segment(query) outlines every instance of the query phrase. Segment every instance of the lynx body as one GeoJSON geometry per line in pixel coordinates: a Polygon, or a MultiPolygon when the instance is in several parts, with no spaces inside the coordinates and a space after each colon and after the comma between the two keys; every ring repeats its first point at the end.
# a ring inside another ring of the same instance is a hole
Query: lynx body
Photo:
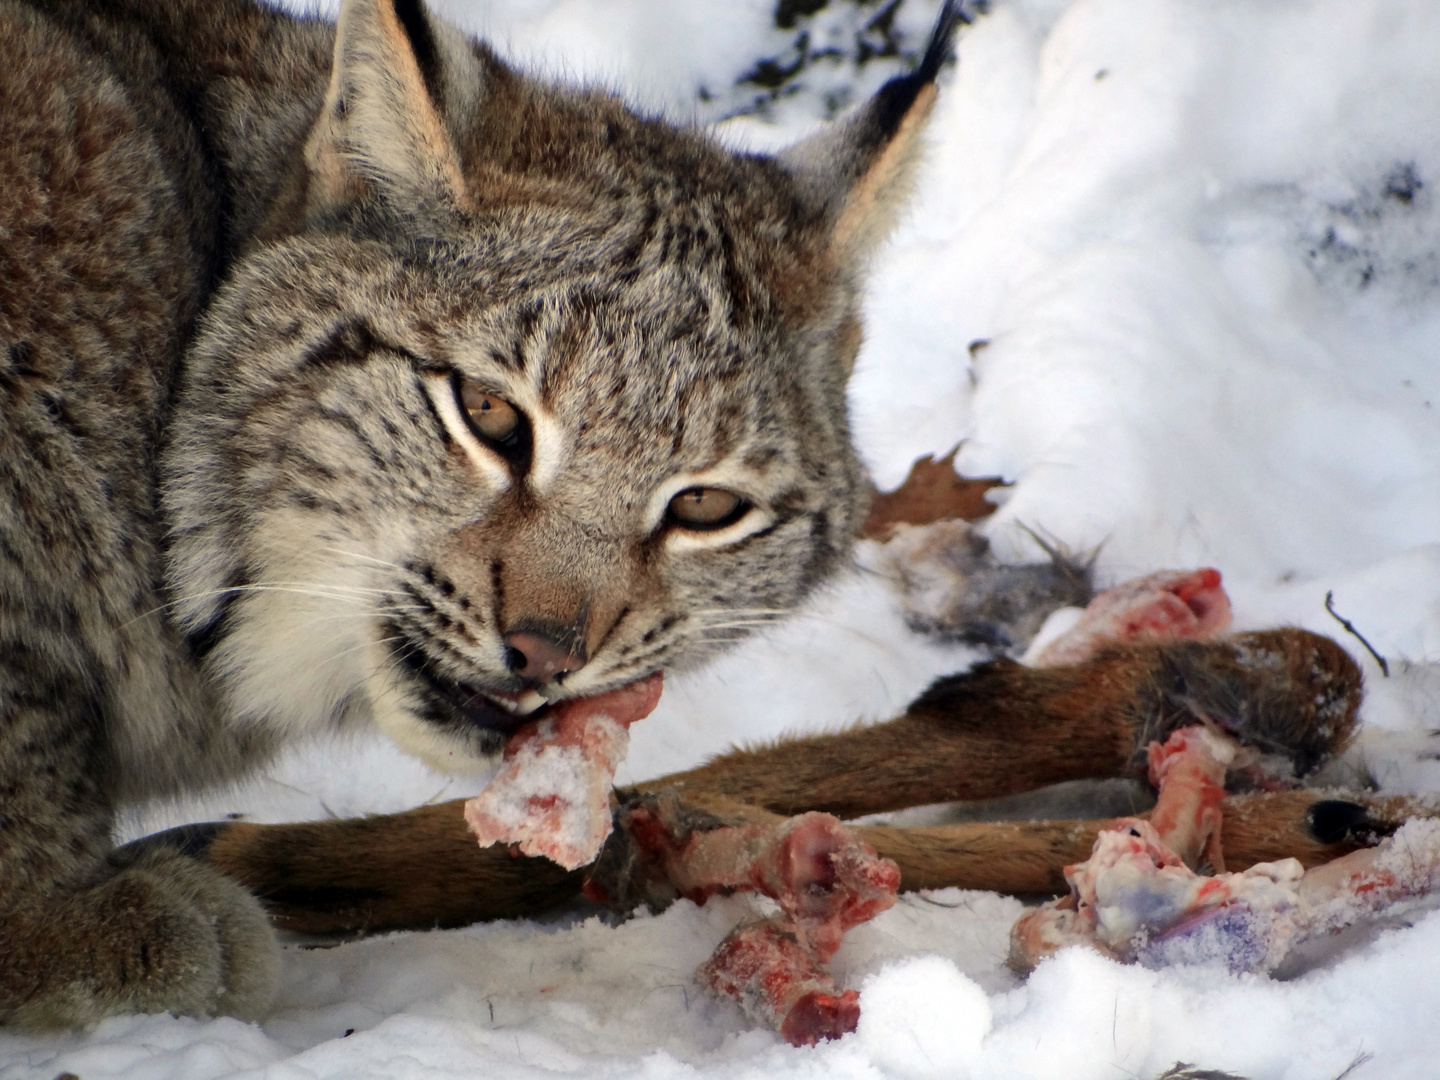
{"type": "Polygon", "coordinates": [[[661,669],[697,664],[749,626],[790,608],[843,562],[867,497],[849,440],[843,390],[859,341],[859,272],[899,201],[954,14],[948,11],[924,64],[839,125],[775,159],[732,154],[699,134],[635,115],[606,93],[556,89],[525,78],[412,0],[345,0],[336,27],[236,0],[0,0],[0,1022],[69,1024],[127,1010],[261,1014],[275,978],[275,949],[263,909],[232,880],[174,847],[111,852],[112,815],[120,804],[240,776],[303,733],[378,724],[409,752],[456,771],[482,764],[537,703],[606,692],[661,669]]]}

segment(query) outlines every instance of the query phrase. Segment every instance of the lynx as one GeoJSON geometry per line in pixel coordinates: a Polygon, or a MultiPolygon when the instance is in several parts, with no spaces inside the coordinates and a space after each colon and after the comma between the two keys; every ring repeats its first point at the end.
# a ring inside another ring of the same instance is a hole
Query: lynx
{"type": "Polygon", "coordinates": [[[412,0],[344,0],[336,26],[240,0],[0,0],[0,875],[0,1021],[32,1025],[84,1023],[121,1010],[262,1015],[276,979],[277,956],[266,911],[208,851],[214,837],[112,850],[116,807],[242,776],[305,733],[378,726],[403,749],[450,771],[477,769],[534,710],[703,662],[753,621],[791,608],[844,563],[868,494],[847,430],[845,384],[861,338],[857,301],[865,264],[899,207],[957,13],[947,6],[923,63],[832,128],[773,158],[728,152],[702,133],[635,114],[608,93],[551,87],[523,75],[412,0]]]}

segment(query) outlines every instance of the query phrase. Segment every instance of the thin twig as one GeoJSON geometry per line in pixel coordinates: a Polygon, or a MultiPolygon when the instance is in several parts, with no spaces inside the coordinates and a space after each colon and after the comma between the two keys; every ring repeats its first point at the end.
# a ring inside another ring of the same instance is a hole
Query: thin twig
{"type": "Polygon", "coordinates": [[[1335,1080],[1343,1080],[1358,1068],[1366,1064],[1372,1059],[1374,1055],[1368,1052],[1359,1052],[1347,1068],[1336,1077],[1335,1080]]]}
{"type": "Polygon", "coordinates": [[[1388,678],[1389,674],[1388,662],[1375,649],[1370,643],[1355,627],[1350,621],[1337,613],[1333,605],[1333,591],[1327,591],[1325,602],[1325,607],[1329,614],[1339,622],[1345,630],[1357,639],[1376,660],[1384,676],[1388,678]]]}

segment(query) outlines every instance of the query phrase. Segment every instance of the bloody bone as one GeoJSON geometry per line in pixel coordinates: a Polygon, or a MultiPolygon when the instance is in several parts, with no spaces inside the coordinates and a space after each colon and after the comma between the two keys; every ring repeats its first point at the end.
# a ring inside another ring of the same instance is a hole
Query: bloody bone
{"type": "Polygon", "coordinates": [[[1231,604],[1221,585],[1221,572],[1210,567],[1192,571],[1162,571],[1121,583],[1096,595],[1087,607],[1077,624],[1043,648],[1032,660],[1034,666],[1042,667],[1083,663],[1107,645],[1182,639],[1207,640],[1223,632],[1231,622],[1231,604]]]}
{"type": "MultiPolygon", "coordinates": [[[[1083,665],[1037,669],[1002,660],[941,680],[894,720],[733,751],[700,767],[638,785],[643,793],[675,788],[690,807],[742,807],[768,817],[823,810],[843,819],[947,800],[992,798],[1064,780],[1125,775],[1146,768],[1145,747],[1204,714],[1270,755],[1285,755],[1301,777],[1344,747],[1354,731],[1362,673],[1335,641],[1291,628],[1194,641],[1130,645],[1105,650],[1083,665]]],[[[544,858],[514,857],[503,844],[477,850],[459,799],[392,815],[280,825],[228,822],[161,834],[144,843],[185,846],[266,898],[273,920],[288,929],[311,934],[467,925],[477,919],[523,916],[574,896],[583,880],[544,858]]],[[[1062,866],[1085,860],[1098,833],[1112,820],[956,824],[930,827],[855,826],[856,835],[902,867],[902,889],[960,887],[1027,893],[1063,891],[1062,866]]],[[[1312,867],[1393,832],[1406,817],[1440,812],[1424,799],[1351,794],[1347,803],[1300,790],[1231,797],[1223,807],[1226,864],[1240,867],[1293,855],[1312,867]],[[1328,805],[1367,819],[1357,834],[1326,816],[1317,831],[1308,824],[1312,810],[1328,805]]]]}
{"type": "Polygon", "coordinates": [[[1176,730],[1163,745],[1152,741],[1147,750],[1149,780],[1162,794],[1148,821],[1163,842],[1188,866],[1195,867],[1202,859],[1217,871],[1225,871],[1220,843],[1221,807],[1225,797],[1224,781],[1227,771],[1241,755],[1239,746],[1234,740],[1218,734],[1203,725],[1176,730]]]}
{"type": "Polygon", "coordinates": [[[1173,732],[1165,744],[1151,743],[1148,749],[1150,780],[1159,790],[1159,798],[1149,821],[1124,817],[1097,837],[1089,860],[1064,868],[1071,894],[1022,917],[1012,931],[1011,965],[1025,971],[1064,945],[1086,943],[1118,958],[1133,959],[1135,941],[1151,931],[1176,924],[1200,909],[1224,888],[1219,878],[1200,878],[1192,869],[1204,853],[1216,869],[1224,871],[1219,847],[1220,813],[1226,768],[1241,753],[1238,743],[1200,724],[1173,732]]]}
{"type": "Polygon", "coordinates": [[[812,1045],[823,1039],[835,1039],[856,1029],[860,1011],[856,990],[839,991],[832,978],[817,966],[813,953],[801,944],[787,920],[779,918],[743,925],[726,938],[698,973],[701,981],[716,992],[735,999],[748,1016],[779,1031],[792,1046],[812,1045]]]}
{"type": "Polygon", "coordinates": [[[846,931],[894,905],[899,885],[899,869],[856,836],[854,831],[829,814],[811,812],[789,818],[747,813],[752,820],[735,822],[692,810],[669,791],[632,798],[616,815],[622,833],[606,850],[586,885],[587,894],[600,901],[625,905],[647,898],[655,907],[679,895],[700,904],[717,892],[756,891],[776,900],[800,943],[822,961],[833,955],[846,931]],[[654,894],[658,885],[670,894],[654,894]]]}
{"type": "Polygon", "coordinates": [[[1151,780],[1159,786],[1159,799],[1149,822],[1123,818],[1097,836],[1089,861],[1064,868],[1070,895],[1023,915],[1012,930],[1010,963],[1023,972],[1066,945],[1085,945],[1121,960],[1157,964],[1195,959],[1220,961],[1235,970],[1272,970],[1298,941],[1348,925],[1401,901],[1431,891],[1440,875],[1440,822],[1414,819],[1376,847],[1358,851],[1307,871],[1294,857],[1255,865],[1240,873],[1225,873],[1218,843],[1224,772],[1243,760],[1244,751],[1233,740],[1203,725],[1174,732],[1164,745],[1150,744],[1151,780]],[[1217,873],[1208,877],[1194,871],[1203,854],[1217,873]]]}
{"type": "Polygon", "coordinates": [[[657,904],[679,895],[701,904],[714,893],[755,890],[778,901],[782,914],[767,922],[739,927],[699,973],[708,986],[737,1000],[748,1013],[771,1024],[796,1046],[852,1031],[859,1014],[854,992],[837,996],[836,986],[818,967],[836,952],[846,931],[894,905],[900,881],[899,868],[859,840],[852,830],[827,813],[806,813],[789,819],[747,812],[735,823],[683,805],[673,791],[633,797],[616,815],[621,826],[585,887],[592,898],[628,906],[643,895],[657,904]]]}
{"type": "Polygon", "coordinates": [[[594,861],[612,827],[609,795],[615,771],[628,749],[628,727],[652,712],[662,692],[662,676],[658,673],[606,693],[558,703],[544,719],[524,725],[508,741],[500,771],[482,793],[465,804],[465,819],[482,847],[497,843],[514,843],[526,855],[545,856],[570,870],[594,861]]]}

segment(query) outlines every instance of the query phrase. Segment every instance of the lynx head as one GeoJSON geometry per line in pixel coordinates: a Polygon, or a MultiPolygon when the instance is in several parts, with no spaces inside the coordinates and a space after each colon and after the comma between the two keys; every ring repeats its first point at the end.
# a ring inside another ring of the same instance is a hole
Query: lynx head
{"type": "Polygon", "coordinates": [[[866,501],[866,481],[849,442],[844,388],[860,341],[859,274],[898,206],[955,16],[947,10],[922,68],[889,84],[854,116],[776,158],[731,154],[703,135],[632,114],[608,94],[557,89],[524,78],[411,0],[345,0],[325,100],[266,223],[230,270],[192,350],[166,461],[171,581],[183,628],[242,720],[281,730],[373,718],[407,749],[450,770],[476,769],[539,702],[597,693],[665,668],[691,666],[799,601],[845,560],[866,501]]]}

